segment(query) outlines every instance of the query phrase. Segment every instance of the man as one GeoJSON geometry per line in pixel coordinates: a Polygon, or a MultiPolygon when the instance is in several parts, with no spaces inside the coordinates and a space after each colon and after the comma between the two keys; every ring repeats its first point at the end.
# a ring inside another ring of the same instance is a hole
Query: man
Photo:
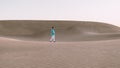
{"type": "Polygon", "coordinates": [[[50,42],[55,42],[55,31],[53,26],[50,31],[51,39],[50,37],[50,42]]]}

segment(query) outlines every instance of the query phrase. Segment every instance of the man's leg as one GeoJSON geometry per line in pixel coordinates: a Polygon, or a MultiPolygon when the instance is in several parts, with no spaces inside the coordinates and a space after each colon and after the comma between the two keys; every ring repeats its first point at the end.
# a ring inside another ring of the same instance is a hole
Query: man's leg
{"type": "Polygon", "coordinates": [[[53,42],[55,42],[55,36],[53,36],[53,42]]]}
{"type": "Polygon", "coordinates": [[[50,38],[50,42],[52,42],[52,35],[50,38]]]}

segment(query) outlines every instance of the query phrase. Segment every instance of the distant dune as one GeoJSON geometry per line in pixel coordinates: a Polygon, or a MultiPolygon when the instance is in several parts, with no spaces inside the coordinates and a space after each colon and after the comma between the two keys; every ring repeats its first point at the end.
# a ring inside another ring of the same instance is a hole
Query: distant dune
{"type": "Polygon", "coordinates": [[[55,26],[56,36],[57,41],[82,41],[87,40],[85,41],[96,40],[102,40],[119,39],[120,37],[120,27],[119,27],[109,24],[97,22],[81,21],[50,21],[28,20],[3,20],[5,21],[0,21],[0,36],[2,37],[6,37],[18,39],[27,40],[32,40],[45,41],[49,41],[50,36],[48,35],[50,34],[49,31],[52,26],[55,26]]]}

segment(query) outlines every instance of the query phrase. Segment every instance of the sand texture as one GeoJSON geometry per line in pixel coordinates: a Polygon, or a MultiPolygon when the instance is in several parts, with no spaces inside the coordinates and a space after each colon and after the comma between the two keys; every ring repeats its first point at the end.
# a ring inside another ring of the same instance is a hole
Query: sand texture
{"type": "Polygon", "coordinates": [[[76,41],[80,42],[78,41],[89,41],[94,40],[92,41],[101,40],[107,40],[120,38],[120,27],[119,27],[109,24],[97,22],[81,21],[48,21],[50,20],[46,21],[41,21],[37,20],[39,21],[33,20],[34,21],[30,20],[32,21],[26,20],[10,20],[6,21],[0,21],[0,36],[5,36],[6,38],[6,36],[11,38],[15,38],[25,40],[31,40],[35,41],[33,40],[42,41],[50,41],[48,40],[50,37],[50,30],[53,25],[55,28],[56,33],[56,37],[57,41],[63,42],[67,42],[69,41],[71,42],[76,41]]]}
{"type": "Polygon", "coordinates": [[[77,42],[58,42],[54,43],[44,42],[34,42],[28,41],[10,40],[0,39],[0,68],[120,68],[120,40],[115,40],[101,41],[77,42]]]}
{"type": "Polygon", "coordinates": [[[97,22],[79,21],[37,21],[19,20],[9,20],[7,21],[0,21],[0,68],[120,68],[120,27],[114,26],[114,25],[97,22]],[[49,31],[52,26],[55,26],[56,36],[56,42],[54,43],[50,43],[49,40],[50,36],[49,35],[49,31]]]}

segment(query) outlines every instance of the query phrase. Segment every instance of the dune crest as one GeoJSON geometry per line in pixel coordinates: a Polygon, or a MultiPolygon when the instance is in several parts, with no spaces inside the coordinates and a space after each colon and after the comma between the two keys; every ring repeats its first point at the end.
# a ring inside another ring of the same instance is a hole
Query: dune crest
{"type": "Polygon", "coordinates": [[[0,37],[0,41],[20,41],[20,40],[12,38],[0,37]]]}

